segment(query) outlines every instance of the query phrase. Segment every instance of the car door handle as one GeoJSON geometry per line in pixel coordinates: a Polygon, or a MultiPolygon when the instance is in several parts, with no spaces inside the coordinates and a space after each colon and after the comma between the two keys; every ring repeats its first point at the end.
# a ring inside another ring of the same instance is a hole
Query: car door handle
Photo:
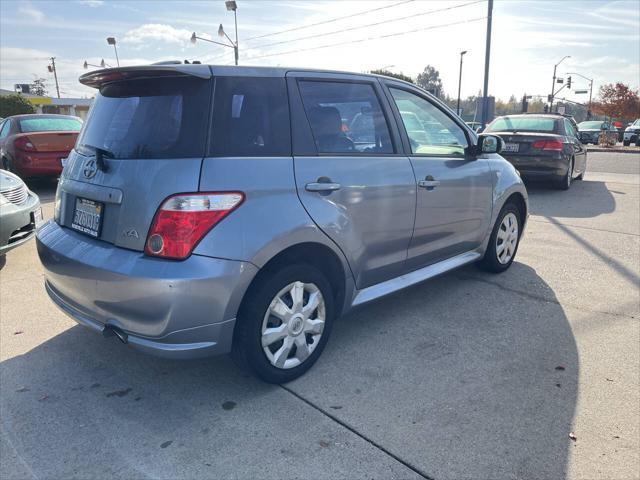
{"type": "Polygon", "coordinates": [[[421,180],[418,182],[418,186],[422,188],[432,189],[440,185],[440,181],[434,180],[421,180]]]}
{"type": "Polygon", "coordinates": [[[321,182],[314,182],[305,184],[305,189],[310,192],[329,192],[338,190],[342,187],[339,183],[321,182]]]}

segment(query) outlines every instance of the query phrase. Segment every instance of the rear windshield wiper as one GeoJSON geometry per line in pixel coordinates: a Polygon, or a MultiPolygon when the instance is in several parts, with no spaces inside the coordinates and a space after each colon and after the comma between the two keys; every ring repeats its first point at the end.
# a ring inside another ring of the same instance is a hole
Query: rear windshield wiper
{"type": "Polygon", "coordinates": [[[95,151],[96,163],[96,167],[100,170],[106,173],[109,169],[107,164],[105,163],[104,158],[115,158],[113,153],[105,149],[91,145],[84,144],[81,146],[91,149],[95,151]]]}

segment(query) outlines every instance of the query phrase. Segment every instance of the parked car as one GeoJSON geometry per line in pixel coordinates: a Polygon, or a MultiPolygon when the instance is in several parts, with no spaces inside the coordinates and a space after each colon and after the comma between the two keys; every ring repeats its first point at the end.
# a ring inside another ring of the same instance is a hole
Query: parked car
{"type": "Polygon", "coordinates": [[[492,135],[476,136],[447,106],[423,90],[405,82],[375,75],[269,68],[192,65],[152,65],[101,70],[82,75],[80,82],[99,90],[85,126],[60,178],[54,217],[39,230],[36,242],[45,273],[46,289],[54,303],[79,323],[150,353],[170,358],[189,358],[231,352],[235,360],[267,382],[285,382],[300,376],[315,362],[325,346],[335,318],[357,306],[474,261],[489,271],[502,272],[512,264],[528,215],[527,192],[515,169],[498,154],[502,141],[492,135]],[[456,142],[434,146],[405,126],[401,110],[438,122],[456,142]],[[342,127],[363,111],[371,117],[367,142],[356,143],[342,127]]]}
{"type": "Polygon", "coordinates": [[[30,114],[7,117],[0,125],[0,156],[3,168],[16,174],[23,178],[50,176],[58,176],[62,170],[62,160],[66,158],[73,147],[82,125],[82,120],[78,117],[62,115],[30,114]]]}
{"type": "Polygon", "coordinates": [[[640,118],[637,119],[625,129],[624,133],[623,142],[623,146],[628,146],[632,143],[635,143],[636,146],[640,146],[640,118]]]}
{"type": "Polygon", "coordinates": [[[607,136],[607,139],[615,143],[617,141],[618,135],[617,129],[611,124],[605,121],[585,121],[578,124],[578,128],[580,139],[584,144],[592,143],[596,145],[598,144],[601,133],[607,136]]]}
{"type": "Polygon", "coordinates": [[[587,151],[580,140],[572,122],[563,115],[555,114],[523,114],[498,117],[488,126],[485,132],[500,136],[505,143],[502,152],[505,159],[512,163],[525,178],[538,179],[552,182],[558,189],[568,190],[573,179],[581,180],[586,172],[587,151]]]}
{"type": "Polygon", "coordinates": [[[5,255],[8,251],[25,243],[34,237],[36,232],[36,227],[42,223],[42,212],[38,196],[29,190],[23,181],[17,176],[7,171],[0,169],[0,256],[5,255]]]}

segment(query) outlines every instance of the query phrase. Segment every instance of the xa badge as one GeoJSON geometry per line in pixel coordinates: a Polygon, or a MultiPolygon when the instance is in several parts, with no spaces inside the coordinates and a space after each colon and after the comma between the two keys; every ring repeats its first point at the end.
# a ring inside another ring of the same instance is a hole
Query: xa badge
{"type": "Polygon", "coordinates": [[[90,159],[85,162],[83,169],[83,172],[84,176],[88,179],[94,177],[97,171],[96,161],[94,159],[90,159]]]}
{"type": "Polygon", "coordinates": [[[129,229],[131,230],[124,230],[123,232],[123,236],[128,237],[139,238],[139,236],[138,232],[134,229],[129,229]]]}

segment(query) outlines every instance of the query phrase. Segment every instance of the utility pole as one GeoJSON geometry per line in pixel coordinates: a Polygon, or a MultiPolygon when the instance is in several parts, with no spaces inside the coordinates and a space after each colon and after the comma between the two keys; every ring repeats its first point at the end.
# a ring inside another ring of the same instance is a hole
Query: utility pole
{"type": "Polygon", "coordinates": [[[459,80],[459,84],[457,102],[457,108],[456,113],[460,116],[461,116],[460,107],[461,85],[462,71],[463,61],[463,57],[467,52],[468,51],[463,51],[461,52],[460,53],[460,59],[459,80]]]}
{"type": "Polygon", "coordinates": [[[54,75],[55,83],[56,85],[57,97],[60,98],[59,83],[58,85],[57,73],[55,63],[55,57],[51,57],[51,64],[49,67],[49,71],[53,73],[54,75]]]}
{"type": "Polygon", "coordinates": [[[489,74],[490,58],[491,36],[492,20],[493,0],[488,0],[488,10],[487,23],[486,38],[485,61],[483,100],[483,107],[481,123],[483,130],[486,125],[488,114],[488,107],[489,103],[488,98],[488,90],[489,74]]]}
{"type": "Polygon", "coordinates": [[[552,112],[553,103],[554,97],[557,92],[555,92],[556,76],[557,66],[561,63],[567,58],[572,58],[570,57],[572,56],[568,55],[564,57],[563,57],[559,62],[554,65],[554,70],[553,74],[552,87],[551,94],[549,97],[549,112],[552,112]]]}

